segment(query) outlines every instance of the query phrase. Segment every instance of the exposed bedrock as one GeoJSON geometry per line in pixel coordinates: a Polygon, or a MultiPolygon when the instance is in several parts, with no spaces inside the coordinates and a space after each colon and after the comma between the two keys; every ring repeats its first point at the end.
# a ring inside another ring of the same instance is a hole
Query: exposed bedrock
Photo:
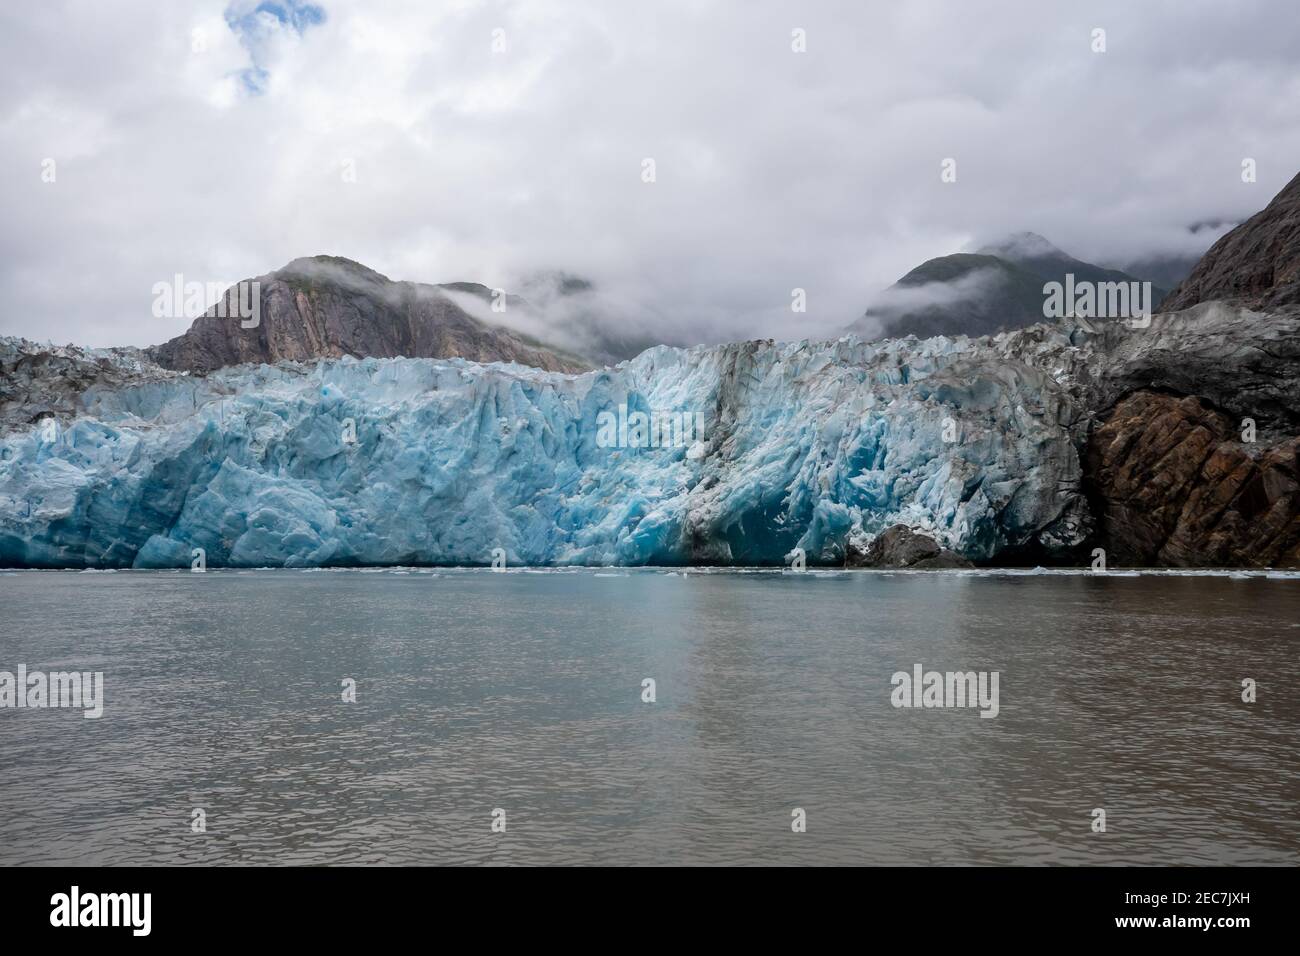
{"type": "Polygon", "coordinates": [[[1268,310],[1300,305],[1300,175],[1297,175],[1265,208],[1220,238],[1203,257],[1192,272],[1160,305],[1167,311],[1181,310],[1210,300],[1232,300],[1255,308],[1268,310]]]}
{"type": "Polygon", "coordinates": [[[1094,432],[1088,446],[1088,471],[1099,502],[1101,539],[1107,544],[1110,559],[1129,565],[1300,567],[1300,472],[1296,469],[1300,437],[1268,444],[1241,440],[1251,429],[1193,398],[1141,391],[1124,398],[1094,432]]]}
{"type": "Polygon", "coordinates": [[[885,569],[908,569],[923,570],[973,567],[972,563],[953,552],[943,548],[931,537],[916,532],[904,525],[895,525],[866,541],[865,547],[851,539],[848,544],[846,566],[885,569]]]}
{"type": "MultiPolygon", "coordinates": [[[[552,371],[575,372],[590,367],[584,360],[548,348],[511,331],[476,318],[467,309],[478,303],[478,311],[490,314],[492,290],[469,282],[443,286],[394,281],[358,263],[337,257],[319,256],[294,260],[283,268],[226,290],[222,310],[212,309],[196,319],[185,333],[147,351],[153,360],[167,369],[202,372],[243,363],[270,363],[344,357],[458,357],[480,362],[516,362],[552,371]],[[256,318],[251,308],[256,291],[256,318]]],[[[510,296],[510,307],[526,307],[522,300],[510,296]]]]}

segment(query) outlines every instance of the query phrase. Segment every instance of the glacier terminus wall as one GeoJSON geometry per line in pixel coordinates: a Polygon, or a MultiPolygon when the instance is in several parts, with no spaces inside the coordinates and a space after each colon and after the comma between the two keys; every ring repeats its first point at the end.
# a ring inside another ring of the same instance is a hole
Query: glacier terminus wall
{"type": "MultiPolygon", "coordinates": [[[[1229,314],[1203,308],[1158,319],[1150,330],[1045,324],[994,338],[778,343],[763,341],[690,349],[654,348],[614,368],[574,375],[508,364],[426,359],[337,359],[312,364],[242,365],[195,376],[153,368],[79,390],[72,415],[39,415],[0,436],[0,564],[26,567],[189,568],[196,548],[215,567],[488,564],[499,547],[511,565],[781,564],[799,547],[812,563],[841,564],[849,542],[904,523],[973,561],[992,561],[1012,550],[1046,555],[1076,552],[1093,531],[1079,453],[1094,409],[1165,374],[1166,366],[1213,362],[1229,314]],[[643,440],[641,421],[691,423],[690,441],[643,440]]],[[[1276,317],[1252,326],[1262,342],[1296,334],[1296,318],[1276,317]]],[[[120,360],[89,351],[81,358],[104,366],[120,360]]],[[[10,359],[32,343],[4,340],[10,359]]]]}

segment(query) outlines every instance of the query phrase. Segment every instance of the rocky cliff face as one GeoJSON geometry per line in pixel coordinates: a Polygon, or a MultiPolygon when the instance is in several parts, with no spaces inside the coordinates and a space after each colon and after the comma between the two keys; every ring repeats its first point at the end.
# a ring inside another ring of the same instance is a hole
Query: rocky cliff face
{"type": "Polygon", "coordinates": [[[1100,505],[1100,532],[1113,562],[1144,566],[1267,566],[1300,567],[1300,472],[1297,468],[1300,437],[1261,443],[1249,424],[1211,408],[1198,399],[1139,390],[1122,400],[1092,434],[1087,450],[1088,472],[1100,505]]]}
{"type": "Polygon", "coordinates": [[[1176,311],[1210,300],[1237,300],[1257,309],[1273,309],[1300,304],[1300,175],[1296,176],[1263,210],[1226,234],[1209,250],[1192,272],[1161,304],[1163,311],[1176,311]]]}
{"type": "MultiPolygon", "coordinates": [[[[259,279],[259,313],[256,326],[245,329],[233,306],[226,309],[227,317],[220,317],[212,310],[197,319],[185,334],[147,351],[162,368],[199,372],[245,363],[269,363],[343,357],[396,357],[463,358],[477,362],[510,361],[551,371],[576,372],[589,367],[582,359],[559,353],[475,318],[456,301],[455,295],[482,298],[485,312],[490,294],[487,288],[467,283],[439,286],[394,281],[357,263],[333,257],[320,256],[298,260],[259,279]]],[[[507,307],[521,305],[516,299],[507,301],[507,307]]]]}

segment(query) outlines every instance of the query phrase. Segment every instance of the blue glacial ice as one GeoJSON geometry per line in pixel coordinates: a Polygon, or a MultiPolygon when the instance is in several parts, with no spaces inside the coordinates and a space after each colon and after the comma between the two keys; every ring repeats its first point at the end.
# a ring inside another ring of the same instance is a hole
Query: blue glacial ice
{"type": "Polygon", "coordinates": [[[77,417],[12,430],[0,440],[0,565],[37,567],[189,568],[194,548],[203,548],[209,566],[485,564],[500,547],[511,565],[777,564],[802,547],[810,562],[841,563],[847,542],[900,522],[925,530],[946,546],[978,561],[1017,545],[1073,546],[1083,539],[1079,457],[1069,429],[1077,411],[1049,361],[1022,361],[1002,348],[942,338],[871,345],[850,338],[830,343],[748,343],[693,349],[654,348],[616,368],[572,376],[513,365],[422,359],[340,359],[312,365],[241,366],[199,376],[162,372],[125,386],[93,387],[82,396],[77,417]],[[600,432],[620,406],[647,413],[686,412],[703,420],[699,441],[640,448],[635,429],[612,443],[600,432]]]}

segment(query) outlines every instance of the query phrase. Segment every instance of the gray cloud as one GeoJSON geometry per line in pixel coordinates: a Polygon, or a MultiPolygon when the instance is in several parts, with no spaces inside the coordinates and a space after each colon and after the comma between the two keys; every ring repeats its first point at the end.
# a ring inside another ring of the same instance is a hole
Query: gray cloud
{"type": "Polygon", "coordinates": [[[5,214],[0,234],[0,332],[94,345],[158,343],[187,325],[150,316],[151,286],[178,272],[195,281],[260,275],[297,257],[323,252],[355,259],[397,280],[478,282],[515,291],[551,269],[592,279],[595,290],[569,303],[580,340],[591,317],[671,341],[832,335],[913,265],[1003,232],[1034,230],[1077,257],[1108,262],[1201,250],[1214,238],[1194,222],[1240,219],[1259,208],[1297,172],[1300,22],[1288,1],[1058,4],[1013,0],[993,6],[924,0],[899,4],[668,1],[655,4],[324,2],[325,22],[258,35],[257,62],[229,28],[221,2],[89,4],[52,2],[0,12],[0,180],[5,214]],[[1242,157],[1258,161],[1258,183],[1241,182],[1242,157]],[[807,290],[808,313],[791,313],[791,289],[807,290]],[[940,182],[940,161],[957,159],[957,183],[940,182]],[[1107,52],[1091,52],[1092,28],[1107,30],[1107,52]],[[807,53],[791,52],[792,29],[806,29],[807,53]],[[641,182],[642,158],[656,159],[657,182],[641,182]],[[56,182],[41,182],[42,160],[56,160],[56,182]],[[259,96],[240,78],[262,69],[259,96]],[[507,49],[491,50],[497,28],[507,49]]]}
{"type": "Polygon", "coordinates": [[[949,281],[935,281],[906,286],[891,286],[872,298],[869,304],[870,313],[855,323],[854,328],[860,334],[873,337],[882,333],[887,319],[937,306],[948,306],[977,299],[1006,280],[1006,273],[994,268],[980,268],[949,281]]]}

